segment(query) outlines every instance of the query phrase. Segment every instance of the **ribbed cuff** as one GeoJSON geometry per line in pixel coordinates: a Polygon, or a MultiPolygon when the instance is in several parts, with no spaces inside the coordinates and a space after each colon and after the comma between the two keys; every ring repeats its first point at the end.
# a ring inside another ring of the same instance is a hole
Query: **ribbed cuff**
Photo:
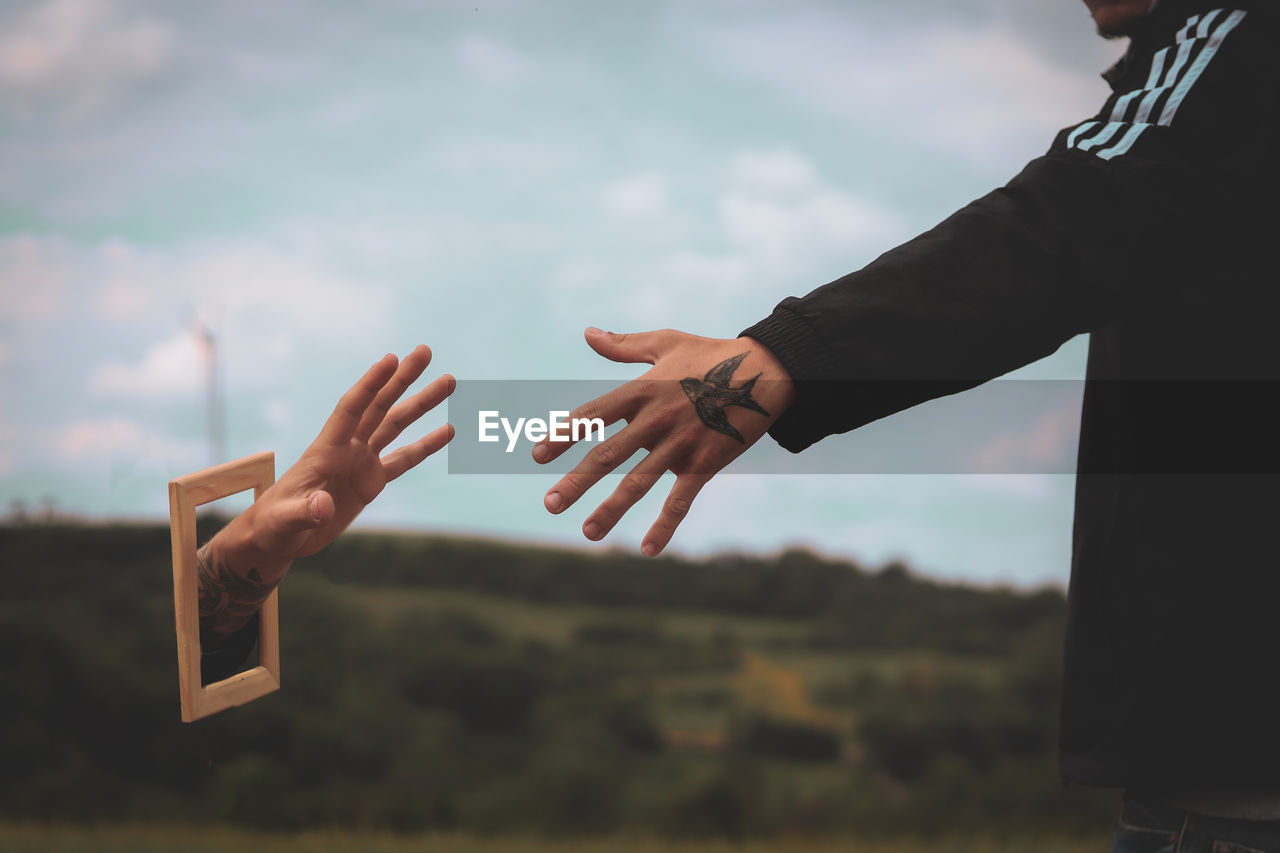
{"type": "Polygon", "coordinates": [[[744,330],[739,334],[758,340],[768,348],[788,372],[794,382],[826,378],[829,370],[827,355],[817,333],[809,323],[796,313],[784,307],[785,302],[776,308],[771,315],[744,330]]]}
{"type": "Polygon", "coordinates": [[[800,452],[828,434],[814,416],[821,410],[814,406],[814,397],[821,397],[822,378],[829,369],[827,356],[816,332],[808,322],[794,312],[784,307],[785,301],[769,316],[741,332],[740,336],[751,337],[767,347],[787,371],[793,383],[795,402],[768,430],[768,434],[783,448],[793,453],[800,452]]]}

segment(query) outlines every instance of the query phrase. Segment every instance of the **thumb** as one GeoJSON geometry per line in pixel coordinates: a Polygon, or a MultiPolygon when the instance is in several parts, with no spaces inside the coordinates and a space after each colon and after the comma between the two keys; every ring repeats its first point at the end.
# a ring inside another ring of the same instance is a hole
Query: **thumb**
{"type": "Polygon", "coordinates": [[[622,334],[603,331],[594,327],[586,329],[585,338],[590,347],[600,355],[613,361],[627,363],[646,362],[652,364],[672,345],[671,337],[680,333],[667,330],[622,334]]]}
{"type": "Polygon", "coordinates": [[[273,506],[267,517],[271,532],[276,536],[292,536],[323,525],[332,520],[335,510],[332,496],[324,490],[317,490],[308,495],[281,502],[273,506]]]}
{"type": "Polygon", "coordinates": [[[267,554],[292,559],[301,555],[296,552],[307,540],[311,530],[321,527],[334,519],[335,507],[332,496],[327,491],[317,490],[305,496],[277,501],[255,503],[253,509],[258,512],[254,526],[254,538],[260,548],[267,554]]]}
{"type": "Polygon", "coordinates": [[[335,513],[335,506],[333,498],[327,491],[317,490],[306,499],[304,506],[305,519],[308,527],[321,527],[333,520],[335,513]]]}

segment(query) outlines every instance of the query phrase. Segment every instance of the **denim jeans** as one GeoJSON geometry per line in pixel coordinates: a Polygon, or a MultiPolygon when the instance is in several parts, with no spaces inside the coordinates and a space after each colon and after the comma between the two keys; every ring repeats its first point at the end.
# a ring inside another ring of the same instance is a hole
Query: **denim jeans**
{"type": "Polygon", "coordinates": [[[1280,853],[1280,820],[1258,821],[1211,817],[1142,800],[1126,799],[1116,830],[1111,853],[1280,853]]]}

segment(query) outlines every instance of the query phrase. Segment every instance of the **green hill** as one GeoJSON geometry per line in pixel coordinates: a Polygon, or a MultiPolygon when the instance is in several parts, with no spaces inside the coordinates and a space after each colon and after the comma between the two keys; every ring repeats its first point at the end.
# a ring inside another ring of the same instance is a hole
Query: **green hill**
{"type": "Polygon", "coordinates": [[[1018,831],[1095,832],[1111,820],[1113,797],[1062,787],[1054,769],[1059,647],[1065,609],[1061,592],[977,589],[928,581],[897,565],[878,572],[797,550],[770,557],[724,555],[705,560],[660,559],[437,536],[351,533],[323,553],[297,564],[281,590],[282,691],[190,726],[179,723],[168,530],[162,526],[0,526],[4,595],[0,600],[0,818],[19,820],[230,822],[256,828],[434,829],[561,836],[630,833],[729,838],[948,831],[967,826],[1018,831]]]}

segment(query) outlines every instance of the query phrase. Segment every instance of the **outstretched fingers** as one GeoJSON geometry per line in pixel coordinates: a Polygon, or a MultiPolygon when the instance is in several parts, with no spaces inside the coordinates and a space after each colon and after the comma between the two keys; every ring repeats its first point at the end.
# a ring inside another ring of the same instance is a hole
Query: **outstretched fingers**
{"type": "Polygon", "coordinates": [[[445,446],[454,437],[454,430],[451,424],[445,424],[417,441],[397,449],[382,459],[386,482],[391,482],[407,471],[412,469],[425,459],[445,446]]]}
{"type": "Polygon", "coordinates": [[[635,425],[627,427],[594,448],[567,474],[544,495],[544,505],[549,512],[558,513],[569,507],[597,482],[627,460],[644,446],[645,436],[635,425]]]}
{"type": "Polygon", "coordinates": [[[609,533],[627,511],[651,490],[668,468],[656,452],[650,452],[622,479],[611,495],[592,512],[585,521],[582,528],[584,536],[591,540],[599,540],[609,533]]]}
{"type": "MultiPolygon", "coordinates": [[[[619,387],[576,408],[568,414],[568,419],[570,423],[600,419],[606,428],[624,418],[629,418],[636,408],[635,391],[632,382],[619,387]]],[[[559,457],[574,445],[575,441],[553,440],[549,434],[533,446],[532,453],[534,460],[542,465],[559,457]]]]}
{"type": "Polygon", "coordinates": [[[676,482],[668,496],[659,517],[651,527],[644,539],[641,548],[642,553],[648,557],[654,557],[662,552],[691,508],[693,501],[701,489],[711,478],[711,474],[686,474],[678,476],[676,482]]]}
{"type": "Polygon", "coordinates": [[[379,391],[372,403],[364,413],[353,435],[353,439],[365,443],[380,425],[393,405],[420,376],[431,360],[431,350],[424,345],[419,345],[401,361],[394,374],[379,391]]]}
{"type": "Polygon", "coordinates": [[[318,440],[333,446],[344,446],[351,440],[366,411],[379,393],[396,371],[398,363],[397,356],[389,353],[371,367],[359,381],[344,394],[321,430],[318,440]]]}
{"type": "Polygon", "coordinates": [[[378,453],[391,443],[407,428],[418,420],[421,416],[435,408],[455,390],[456,382],[452,375],[444,374],[431,382],[427,386],[407,400],[393,407],[369,438],[368,445],[378,453]]]}

